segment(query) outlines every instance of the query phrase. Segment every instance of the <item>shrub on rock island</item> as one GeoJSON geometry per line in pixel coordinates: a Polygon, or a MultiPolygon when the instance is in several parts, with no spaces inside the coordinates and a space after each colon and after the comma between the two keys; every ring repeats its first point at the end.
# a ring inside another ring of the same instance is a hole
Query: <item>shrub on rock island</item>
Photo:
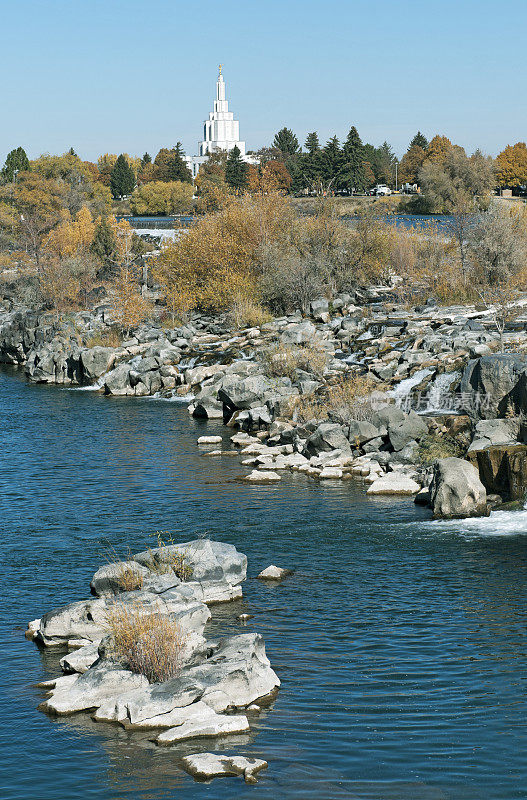
{"type": "Polygon", "coordinates": [[[182,633],[177,620],[166,614],[151,612],[151,605],[145,608],[139,603],[118,603],[110,607],[107,614],[107,625],[110,636],[108,655],[115,661],[124,665],[133,672],[144,675],[152,683],[167,681],[178,674],[181,666],[186,637],[182,633]]]}

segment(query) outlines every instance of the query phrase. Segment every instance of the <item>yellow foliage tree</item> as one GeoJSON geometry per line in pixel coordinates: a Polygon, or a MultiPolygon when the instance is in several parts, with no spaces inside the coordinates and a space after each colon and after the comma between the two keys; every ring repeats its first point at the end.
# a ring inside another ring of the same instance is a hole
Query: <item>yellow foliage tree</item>
{"type": "Polygon", "coordinates": [[[496,161],[497,174],[498,182],[501,187],[514,187],[527,184],[527,146],[525,142],[519,142],[514,145],[509,145],[497,156],[496,161]]]}
{"type": "Polygon", "coordinates": [[[152,304],[142,296],[136,269],[132,265],[124,264],[120,268],[114,283],[113,298],[113,306],[116,320],[127,335],[142,322],[147,319],[152,309],[152,304]]]}
{"type": "Polygon", "coordinates": [[[92,243],[95,232],[96,224],[88,208],[84,205],[73,220],[68,210],[63,209],[61,222],[49,233],[44,243],[44,248],[52,255],[63,258],[77,254],[81,251],[86,251],[92,243]]]}
{"type": "Polygon", "coordinates": [[[231,198],[219,213],[200,220],[174,242],[165,247],[158,258],[154,270],[154,277],[162,286],[174,312],[178,310],[178,302],[182,312],[195,308],[206,309],[222,309],[230,307],[235,299],[242,295],[255,293],[259,248],[269,239],[275,239],[290,226],[294,215],[289,201],[278,195],[267,195],[259,198],[244,197],[240,199],[231,198]]]}
{"type": "Polygon", "coordinates": [[[130,201],[131,212],[135,214],[160,215],[168,215],[189,212],[192,208],[193,187],[189,182],[175,181],[168,182],[158,181],[151,181],[135,189],[130,201]]]}
{"type": "Polygon", "coordinates": [[[429,161],[433,163],[442,163],[444,160],[447,154],[453,147],[452,142],[445,136],[436,135],[432,138],[426,151],[426,161],[429,161]]]}

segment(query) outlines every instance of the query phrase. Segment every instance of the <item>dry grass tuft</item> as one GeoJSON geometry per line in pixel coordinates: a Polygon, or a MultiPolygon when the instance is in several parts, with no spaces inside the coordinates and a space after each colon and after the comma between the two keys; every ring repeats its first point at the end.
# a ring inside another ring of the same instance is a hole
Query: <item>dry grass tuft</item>
{"type": "Polygon", "coordinates": [[[117,568],[116,581],[121,591],[126,592],[138,590],[143,587],[143,577],[136,566],[134,567],[131,549],[127,548],[126,554],[122,556],[113,545],[109,545],[103,554],[105,559],[108,564],[116,564],[117,568]]]}
{"type": "Polygon", "coordinates": [[[122,337],[116,329],[112,328],[107,328],[102,331],[95,333],[86,340],[86,347],[91,348],[96,346],[118,348],[122,343],[122,337]]]}
{"type": "Polygon", "coordinates": [[[236,328],[259,327],[272,320],[271,314],[260,304],[250,299],[243,297],[238,297],[234,302],[231,311],[232,320],[236,328]]]}
{"type": "Polygon", "coordinates": [[[280,343],[263,351],[261,358],[265,373],[271,377],[288,377],[292,380],[296,379],[296,370],[302,370],[310,373],[321,379],[327,366],[328,360],[327,353],[315,344],[304,346],[293,347],[280,343]]]}
{"type": "MultiPolygon", "coordinates": [[[[193,573],[193,569],[191,565],[187,563],[187,556],[185,552],[177,551],[165,554],[162,562],[156,559],[154,553],[150,550],[152,561],[149,568],[153,571],[159,574],[165,574],[172,572],[184,582],[191,580],[193,573]]],[[[170,531],[158,531],[154,534],[157,539],[157,547],[162,548],[172,546],[177,546],[170,531]]]]}
{"type": "Polygon", "coordinates": [[[374,381],[370,375],[362,375],[357,372],[353,372],[333,385],[329,387],[326,402],[326,407],[329,415],[340,420],[343,424],[347,424],[352,420],[370,420],[374,413],[374,409],[371,400],[372,393],[380,389],[379,384],[374,381]]]}
{"type": "Polygon", "coordinates": [[[298,423],[305,423],[311,421],[321,422],[329,419],[334,420],[346,425],[352,420],[371,420],[375,411],[372,401],[372,393],[382,388],[369,375],[352,374],[340,379],[335,384],[328,386],[324,395],[302,395],[290,397],[285,407],[284,416],[298,423]]]}
{"type": "Polygon", "coordinates": [[[121,663],[133,672],[144,675],[150,683],[164,682],[177,675],[181,667],[186,638],[175,619],[169,615],[158,612],[152,612],[151,607],[146,607],[139,603],[115,603],[107,612],[107,624],[111,637],[111,644],[108,651],[109,656],[116,661],[121,663]]]}

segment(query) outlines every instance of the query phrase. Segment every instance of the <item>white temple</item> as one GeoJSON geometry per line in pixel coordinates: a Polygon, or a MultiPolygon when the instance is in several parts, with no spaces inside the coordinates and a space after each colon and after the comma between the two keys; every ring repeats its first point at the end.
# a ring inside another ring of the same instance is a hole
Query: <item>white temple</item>
{"type": "Polygon", "coordinates": [[[258,163],[256,158],[245,155],[245,142],[239,139],[239,121],[235,120],[233,112],[229,111],[226,95],[226,87],[222,72],[222,65],[220,65],[218,79],[216,83],[216,97],[214,104],[213,111],[209,113],[208,119],[204,121],[203,134],[203,140],[199,142],[199,156],[187,157],[187,163],[194,177],[197,175],[200,165],[206,161],[208,154],[220,151],[229,151],[237,146],[244,160],[250,163],[258,163]]]}

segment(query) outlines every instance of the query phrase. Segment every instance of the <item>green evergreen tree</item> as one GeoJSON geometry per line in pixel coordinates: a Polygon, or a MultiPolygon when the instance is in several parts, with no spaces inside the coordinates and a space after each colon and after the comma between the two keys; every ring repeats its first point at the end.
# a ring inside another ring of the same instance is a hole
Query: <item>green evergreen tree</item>
{"type": "Polygon", "coordinates": [[[297,153],[299,149],[299,143],[297,138],[293,131],[285,127],[284,126],[275,136],[273,142],[273,147],[277,148],[281,153],[284,159],[297,153]]]}
{"type": "Polygon", "coordinates": [[[152,158],[148,152],[147,153],[146,151],[141,160],[141,166],[143,167],[147,164],[152,162],[152,158]]]}
{"type": "Polygon", "coordinates": [[[91,249],[93,253],[102,263],[106,271],[112,267],[115,255],[115,238],[106,216],[103,215],[96,227],[93,240],[91,245],[91,249]]]}
{"type": "Polygon", "coordinates": [[[303,184],[301,188],[313,189],[318,190],[320,187],[320,181],[324,170],[322,153],[317,132],[308,133],[305,143],[306,152],[301,154],[300,159],[301,170],[303,178],[303,184]]]}
{"type": "Polygon", "coordinates": [[[237,192],[243,190],[247,184],[247,173],[248,169],[247,165],[243,160],[239,149],[236,145],[229,153],[226,164],[225,177],[226,183],[237,192]]]}
{"type": "Polygon", "coordinates": [[[25,151],[21,146],[9,152],[7,156],[2,172],[2,176],[6,182],[13,182],[15,179],[15,173],[30,170],[29,160],[25,151]]]}
{"type": "Polygon", "coordinates": [[[340,186],[349,192],[364,191],[367,183],[364,165],[365,159],[365,154],[363,145],[357,130],[353,125],[342,148],[342,157],[343,163],[340,176],[340,186]]]}
{"type": "Polygon", "coordinates": [[[305,143],[305,147],[307,152],[311,155],[320,152],[320,145],[318,136],[317,132],[312,132],[307,135],[305,143]]]}
{"type": "Polygon", "coordinates": [[[343,153],[337,135],[329,139],[322,151],[321,166],[321,176],[328,190],[335,190],[339,184],[341,172],[343,165],[343,153]]]}
{"type": "Polygon", "coordinates": [[[78,157],[73,147],[71,147],[68,152],[69,155],[74,156],[78,158],[78,157]]]}
{"type": "Polygon", "coordinates": [[[169,162],[168,167],[168,179],[171,181],[179,181],[192,183],[192,175],[184,159],[185,154],[181,142],[177,142],[176,146],[172,149],[172,157],[169,162]]]}
{"type": "Polygon", "coordinates": [[[110,180],[110,186],[113,198],[118,199],[131,193],[135,186],[135,175],[133,170],[122,153],[117,159],[111,173],[110,180]]]}
{"type": "Polygon", "coordinates": [[[429,143],[426,137],[419,131],[418,131],[409,144],[408,151],[414,146],[418,146],[422,148],[422,149],[426,151],[429,143]]]}

